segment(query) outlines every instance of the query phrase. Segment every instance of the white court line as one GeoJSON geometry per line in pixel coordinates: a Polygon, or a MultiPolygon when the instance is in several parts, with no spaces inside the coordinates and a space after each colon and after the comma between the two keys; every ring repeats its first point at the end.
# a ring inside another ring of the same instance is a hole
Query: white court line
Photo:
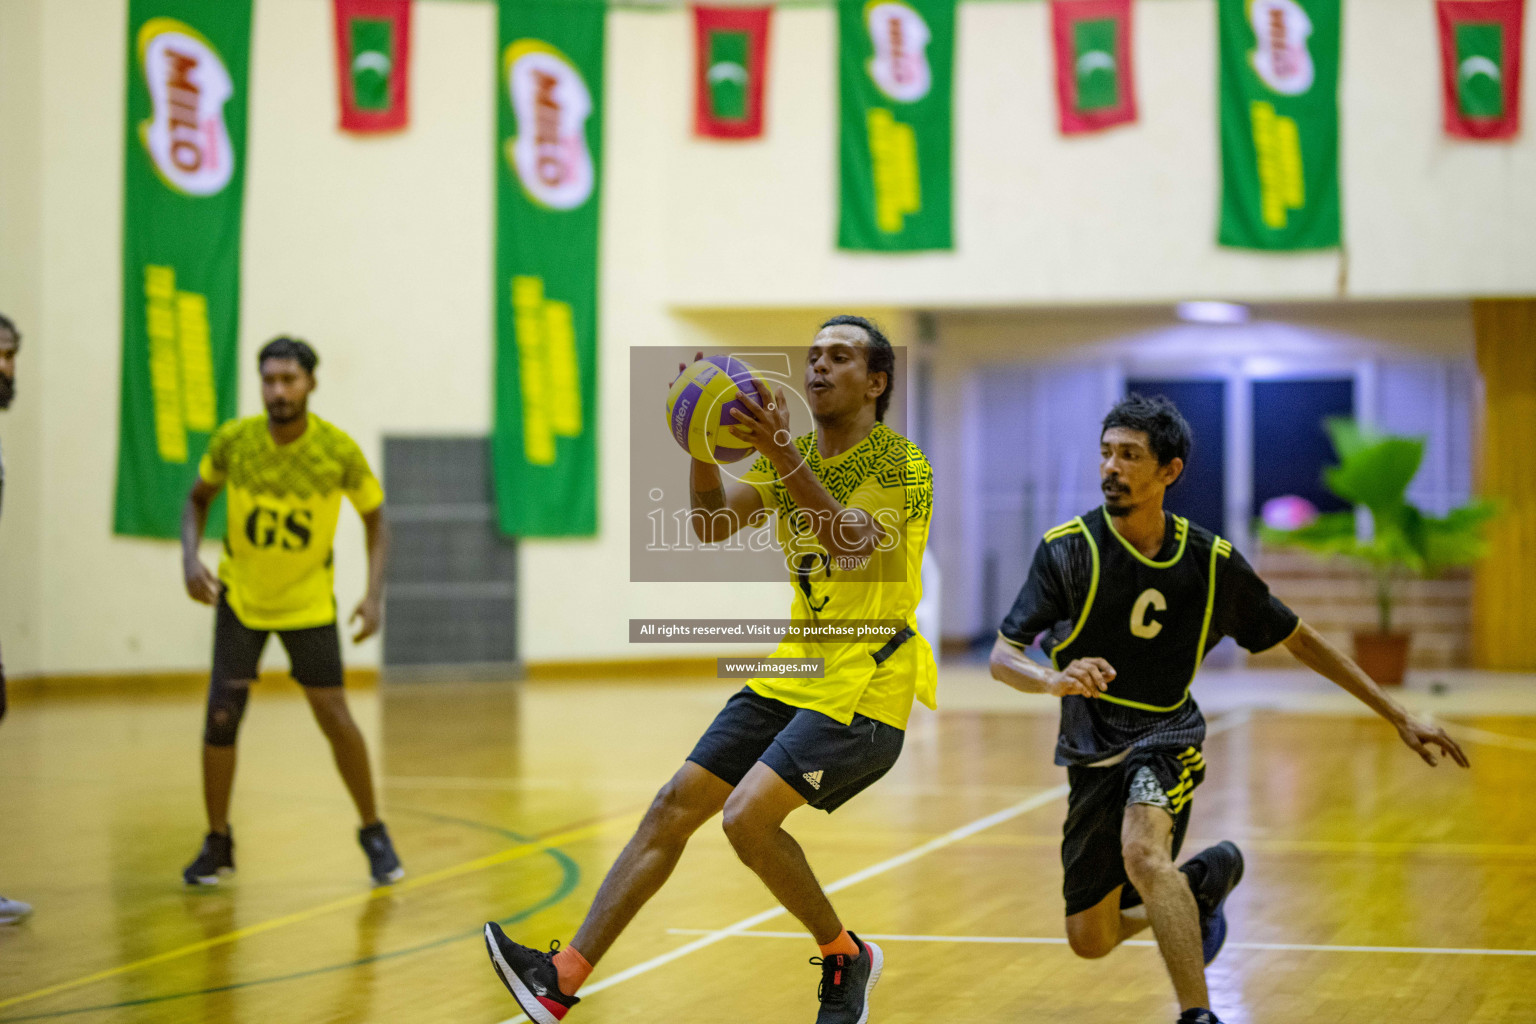
{"type": "MultiPolygon", "coordinates": [[[[1051,803],[1069,793],[1069,785],[1063,784],[1044,791],[997,812],[983,817],[898,855],[847,876],[824,887],[824,892],[830,895],[910,863],[936,851],[955,844],[971,836],[1051,803]]],[[[729,938],[743,933],[759,924],[787,914],[787,910],[780,906],[759,913],[718,930],[709,932],[694,941],[581,988],[583,998],[648,972],[729,938]]],[[[1248,711],[1236,711],[1207,727],[1207,739],[1245,723],[1251,718],[1248,711]]],[[[520,1014],[499,1023],[504,1024],[522,1024],[530,1019],[520,1014]]]]}
{"type": "MultiPolygon", "coordinates": [[[[1226,943],[1224,948],[1249,950],[1400,954],[1536,957],[1536,950],[1337,945],[1290,943],[1242,942],[1233,940],[1226,943]]],[[[1043,937],[913,935],[862,933],[860,937],[878,941],[977,944],[1043,945],[1068,945],[1065,938],[1043,937]]],[[[788,939],[805,940],[804,931],[788,932],[747,931],[734,933],[732,937],[788,939]]],[[[667,929],[670,935],[712,935],[714,931],[702,929],[667,929]]],[[[1156,948],[1157,943],[1152,940],[1127,940],[1120,945],[1156,948]]]]}

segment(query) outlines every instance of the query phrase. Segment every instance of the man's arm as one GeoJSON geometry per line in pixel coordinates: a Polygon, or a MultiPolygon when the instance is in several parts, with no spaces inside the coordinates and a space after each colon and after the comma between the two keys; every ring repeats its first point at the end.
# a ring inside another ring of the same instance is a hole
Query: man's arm
{"type": "Polygon", "coordinates": [[[740,391],[740,401],[747,411],[731,410],[741,425],[733,429],[770,461],[801,513],[807,515],[818,541],[835,563],[842,561],[860,562],[876,553],[885,533],[873,515],[862,509],[845,507],[834,499],[815,475],[806,469],[804,459],[790,435],[788,408],[782,388],[768,402],[766,386],[756,381],[762,404],[740,391]]]}
{"type": "Polygon", "coordinates": [[[1062,672],[1038,663],[1027,657],[1024,651],[1000,635],[996,640],[990,658],[990,670],[992,677],[1019,691],[1027,693],[1042,693],[1058,697],[1074,694],[1092,698],[1107,690],[1115,675],[1114,669],[1103,659],[1094,657],[1073,660],[1062,672]]]}
{"type": "Polygon", "coordinates": [[[204,565],[199,555],[199,547],[204,531],[210,506],[222,485],[211,484],[199,477],[193,487],[184,506],[181,525],[181,538],[185,587],[190,597],[199,602],[212,605],[217,603],[221,591],[218,577],[204,565]]]}
{"type": "MultiPolygon", "coordinates": [[[[1103,658],[1092,657],[1073,660],[1062,672],[1036,662],[1024,653],[1031,641],[1043,630],[1070,617],[1072,605],[1050,551],[1051,541],[1043,538],[1036,547],[1026,579],[1001,626],[990,657],[991,676],[1020,692],[1046,694],[1061,697],[1073,694],[1093,698],[1106,691],[1117,673],[1103,658]]],[[[1057,544],[1069,542],[1059,538],[1057,544]]]]}
{"type": "Polygon", "coordinates": [[[762,499],[756,488],[743,483],[733,483],[727,488],[719,466],[693,459],[690,471],[691,525],[697,537],[706,544],[724,540],[745,526],[754,515],[763,509],[762,499]]]}
{"type": "Polygon", "coordinates": [[[1388,695],[1351,660],[1306,623],[1302,621],[1295,631],[1283,644],[1304,665],[1343,688],[1394,726],[1405,744],[1415,751],[1427,764],[1434,766],[1439,762],[1429,745],[1437,746],[1443,755],[1449,756],[1462,767],[1468,767],[1469,762],[1459,745],[1440,728],[1418,720],[1388,695]]]}
{"type": "Polygon", "coordinates": [[[390,535],[382,505],[360,515],[365,529],[365,540],[368,562],[368,581],[366,594],[348,621],[359,625],[352,639],[357,644],[378,632],[381,620],[382,597],[388,556],[390,535]]]}

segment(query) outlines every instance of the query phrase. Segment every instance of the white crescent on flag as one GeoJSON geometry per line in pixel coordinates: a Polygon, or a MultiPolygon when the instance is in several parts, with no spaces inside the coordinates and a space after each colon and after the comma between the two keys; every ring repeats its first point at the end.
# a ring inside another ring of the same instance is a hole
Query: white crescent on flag
{"type": "Polygon", "coordinates": [[[1474,56],[1466,59],[1460,66],[1460,75],[1462,79],[1469,80],[1480,74],[1485,75],[1495,82],[1502,82],[1501,70],[1496,62],[1485,56],[1474,56]]]}
{"type": "Polygon", "coordinates": [[[353,72],[357,73],[368,70],[372,70],[386,77],[391,73],[392,62],[389,56],[381,51],[373,50],[359,52],[353,61],[353,72]]]}
{"type": "Polygon", "coordinates": [[[1113,73],[1116,69],[1116,61],[1113,55],[1103,50],[1091,50],[1081,55],[1077,62],[1077,72],[1080,77],[1085,77],[1097,70],[1104,70],[1113,73]]]}
{"type": "Polygon", "coordinates": [[[714,64],[707,70],[706,77],[711,84],[726,81],[734,81],[743,85],[747,83],[749,77],[747,69],[741,63],[728,61],[722,61],[714,64]]]}

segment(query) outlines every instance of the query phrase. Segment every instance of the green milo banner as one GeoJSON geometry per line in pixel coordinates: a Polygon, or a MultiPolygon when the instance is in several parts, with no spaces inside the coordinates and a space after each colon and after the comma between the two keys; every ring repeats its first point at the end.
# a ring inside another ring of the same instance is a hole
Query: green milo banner
{"type": "Polygon", "coordinates": [[[499,0],[497,202],[495,426],[492,441],[494,480],[500,527],[505,533],[527,537],[588,536],[597,529],[596,398],[599,196],[602,126],[601,112],[606,7],[602,0],[499,0]]]}
{"type": "Polygon", "coordinates": [[[1219,0],[1221,140],[1223,180],[1219,242],[1228,246],[1266,250],[1299,250],[1337,247],[1341,241],[1338,94],[1341,0],[1219,0]]]}
{"type": "MultiPolygon", "coordinates": [[[[251,0],[130,0],[127,81],[120,428],[114,528],[121,535],[177,537],[181,510],[210,434],[236,411],[240,264],[251,0]]],[[[221,532],[222,515],[210,521],[221,532]]]]}
{"type": "Polygon", "coordinates": [[[850,250],[900,251],[952,249],[952,91],[956,0],[838,0],[840,112],[840,206],[838,246],[850,250]]]}

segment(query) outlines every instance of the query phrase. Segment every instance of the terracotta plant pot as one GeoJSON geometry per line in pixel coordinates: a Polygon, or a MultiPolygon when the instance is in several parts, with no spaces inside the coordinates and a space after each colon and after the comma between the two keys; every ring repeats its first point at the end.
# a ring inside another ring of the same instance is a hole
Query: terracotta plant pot
{"type": "Polygon", "coordinates": [[[1411,641],[1411,633],[1355,632],[1353,636],[1356,661],[1365,673],[1380,685],[1389,686],[1401,685],[1404,681],[1411,641]]]}

